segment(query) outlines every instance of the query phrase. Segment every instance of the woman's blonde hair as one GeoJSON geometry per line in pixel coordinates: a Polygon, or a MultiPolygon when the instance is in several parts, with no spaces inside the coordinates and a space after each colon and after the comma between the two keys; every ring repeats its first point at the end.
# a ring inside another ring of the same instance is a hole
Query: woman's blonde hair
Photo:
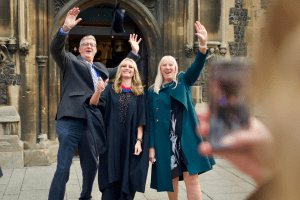
{"type": "Polygon", "coordinates": [[[138,71],[137,66],[135,61],[129,58],[126,58],[122,60],[118,67],[118,69],[116,75],[116,79],[115,77],[114,83],[112,87],[115,91],[117,93],[122,93],[122,77],[121,70],[120,70],[125,61],[129,61],[132,62],[134,69],[134,74],[132,78],[131,87],[131,92],[136,96],[138,96],[144,94],[144,92],[141,79],[138,71]]]}
{"type": "Polygon", "coordinates": [[[168,56],[164,56],[160,61],[158,67],[157,75],[155,80],[154,87],[154,92],[158,94],[159,94],[159,91],[161,86],[163,82],[163,76],[161,72],[160,68],[164,61],[169,60],[174,64],[175,68],[175,74],[173,78],[173,80],[175,83],[175,87],[173,89],[177,87],[178,77],[177,79],[178,69],[178,65],[175,58],[173,56],[167,55],[168,56]]]}

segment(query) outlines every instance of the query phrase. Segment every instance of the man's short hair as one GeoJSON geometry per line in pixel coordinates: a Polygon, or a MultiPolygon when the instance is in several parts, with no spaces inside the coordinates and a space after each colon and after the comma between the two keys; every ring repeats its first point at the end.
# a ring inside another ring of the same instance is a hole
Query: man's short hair
{"type": "Polygon", "coordinates": [[[85,36],[81,39],[79,47],[81,47],[81,45],[82,45],[84,40],[87,39],[93,39],[94,40],[96,45],[97,45],[95,37],[92,35],[88,35],[86,36],[85,36]]]}

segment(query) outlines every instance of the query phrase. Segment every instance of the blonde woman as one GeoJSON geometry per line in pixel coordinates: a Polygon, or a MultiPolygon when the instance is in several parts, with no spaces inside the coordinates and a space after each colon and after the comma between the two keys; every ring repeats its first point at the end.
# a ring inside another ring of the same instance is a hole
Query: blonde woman
{"type": "Polygon", "coordinates": [[[169,200],[178,200],[179,196],[179,188],[178,181],[183,179],[187,189],[187,196],[189,200],[201,200],[201,190],[198,178],[198,174],[211,170],[215,160],[209,160],[206,156],[200,156],[197,151],[197,146],[203,140],[195,135],[195,129],[197,122],[196,115],[191,94],[191,87],[199,76],[204,66],[207,55],[207,32],[204,26],[200,22],[196,22],[195,25],[200,44],[199,50],[194,62],[185,73],[181,73],[177,76],[178,70],[178,66],[174,57],[170,56],[164,56],[159,63],[157,76],[155,80],[155,84],[149,88],[149,97],[148,101],[149,109],[149,121],[150,143],[149,158],[152,164],[152,169],[151,188],[161,191],[168,191],[169,200]]]}
{"type": "Polygon", "coordinates": [[[102,193],[102,199],[106,200],[118,199],[125,200],[134,198],[136,191],[140,192],[144,192],[149,162],[148,151],[149,147],[148,142],[148,134],[146,130],[147,125],[146,98],[136,63],[131,59],[125,58],[119,66],[114,83],[105,88],[105,84],[102,80],[97,83],[97,90],[90,100],[90,105],[97,105],[102,112],[105,126],[107,141],[107,151],[99,156],[99,165],[98,176],[99,188],[102,193]],[[101,97],[99,102],[100,93],[101,97]]]}

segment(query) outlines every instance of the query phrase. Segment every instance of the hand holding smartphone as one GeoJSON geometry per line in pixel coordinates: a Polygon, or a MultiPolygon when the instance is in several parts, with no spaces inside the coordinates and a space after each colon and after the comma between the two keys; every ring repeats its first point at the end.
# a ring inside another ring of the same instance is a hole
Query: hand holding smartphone
{"type": "Polygon", "coordinates": [[[249,107],[250,103],[251,71],[251,63],[246,61],[242,62],[234,59],[230,61],[217,61],[210,66],[209,96],[210,122],[210,131],[208,140],[214,150],[228,148],[222,142],[223,138],[233,132],[242,129],[247,129],[249,126],[250,111],[249,107]]]}

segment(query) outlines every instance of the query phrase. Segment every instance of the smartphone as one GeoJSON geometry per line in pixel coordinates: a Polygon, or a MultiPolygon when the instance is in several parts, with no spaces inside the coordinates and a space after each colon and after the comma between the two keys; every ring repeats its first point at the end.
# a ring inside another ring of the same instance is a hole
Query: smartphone
{"type": "Polygon", "coordinates": [[[232,59],[231,61],[219,60],[210,65],[210,77],[208,86],[209,86],[208,92],[209,98],[210,122],[210,131],[208,140],[211,144],[213,149],[222,149],[227,148],[222,143],[222,139],[226,136],[240,129],[247,129],[249,126],[250,108],[251,74],[252,65],[250,61],[243,61],[232,59]]]}

